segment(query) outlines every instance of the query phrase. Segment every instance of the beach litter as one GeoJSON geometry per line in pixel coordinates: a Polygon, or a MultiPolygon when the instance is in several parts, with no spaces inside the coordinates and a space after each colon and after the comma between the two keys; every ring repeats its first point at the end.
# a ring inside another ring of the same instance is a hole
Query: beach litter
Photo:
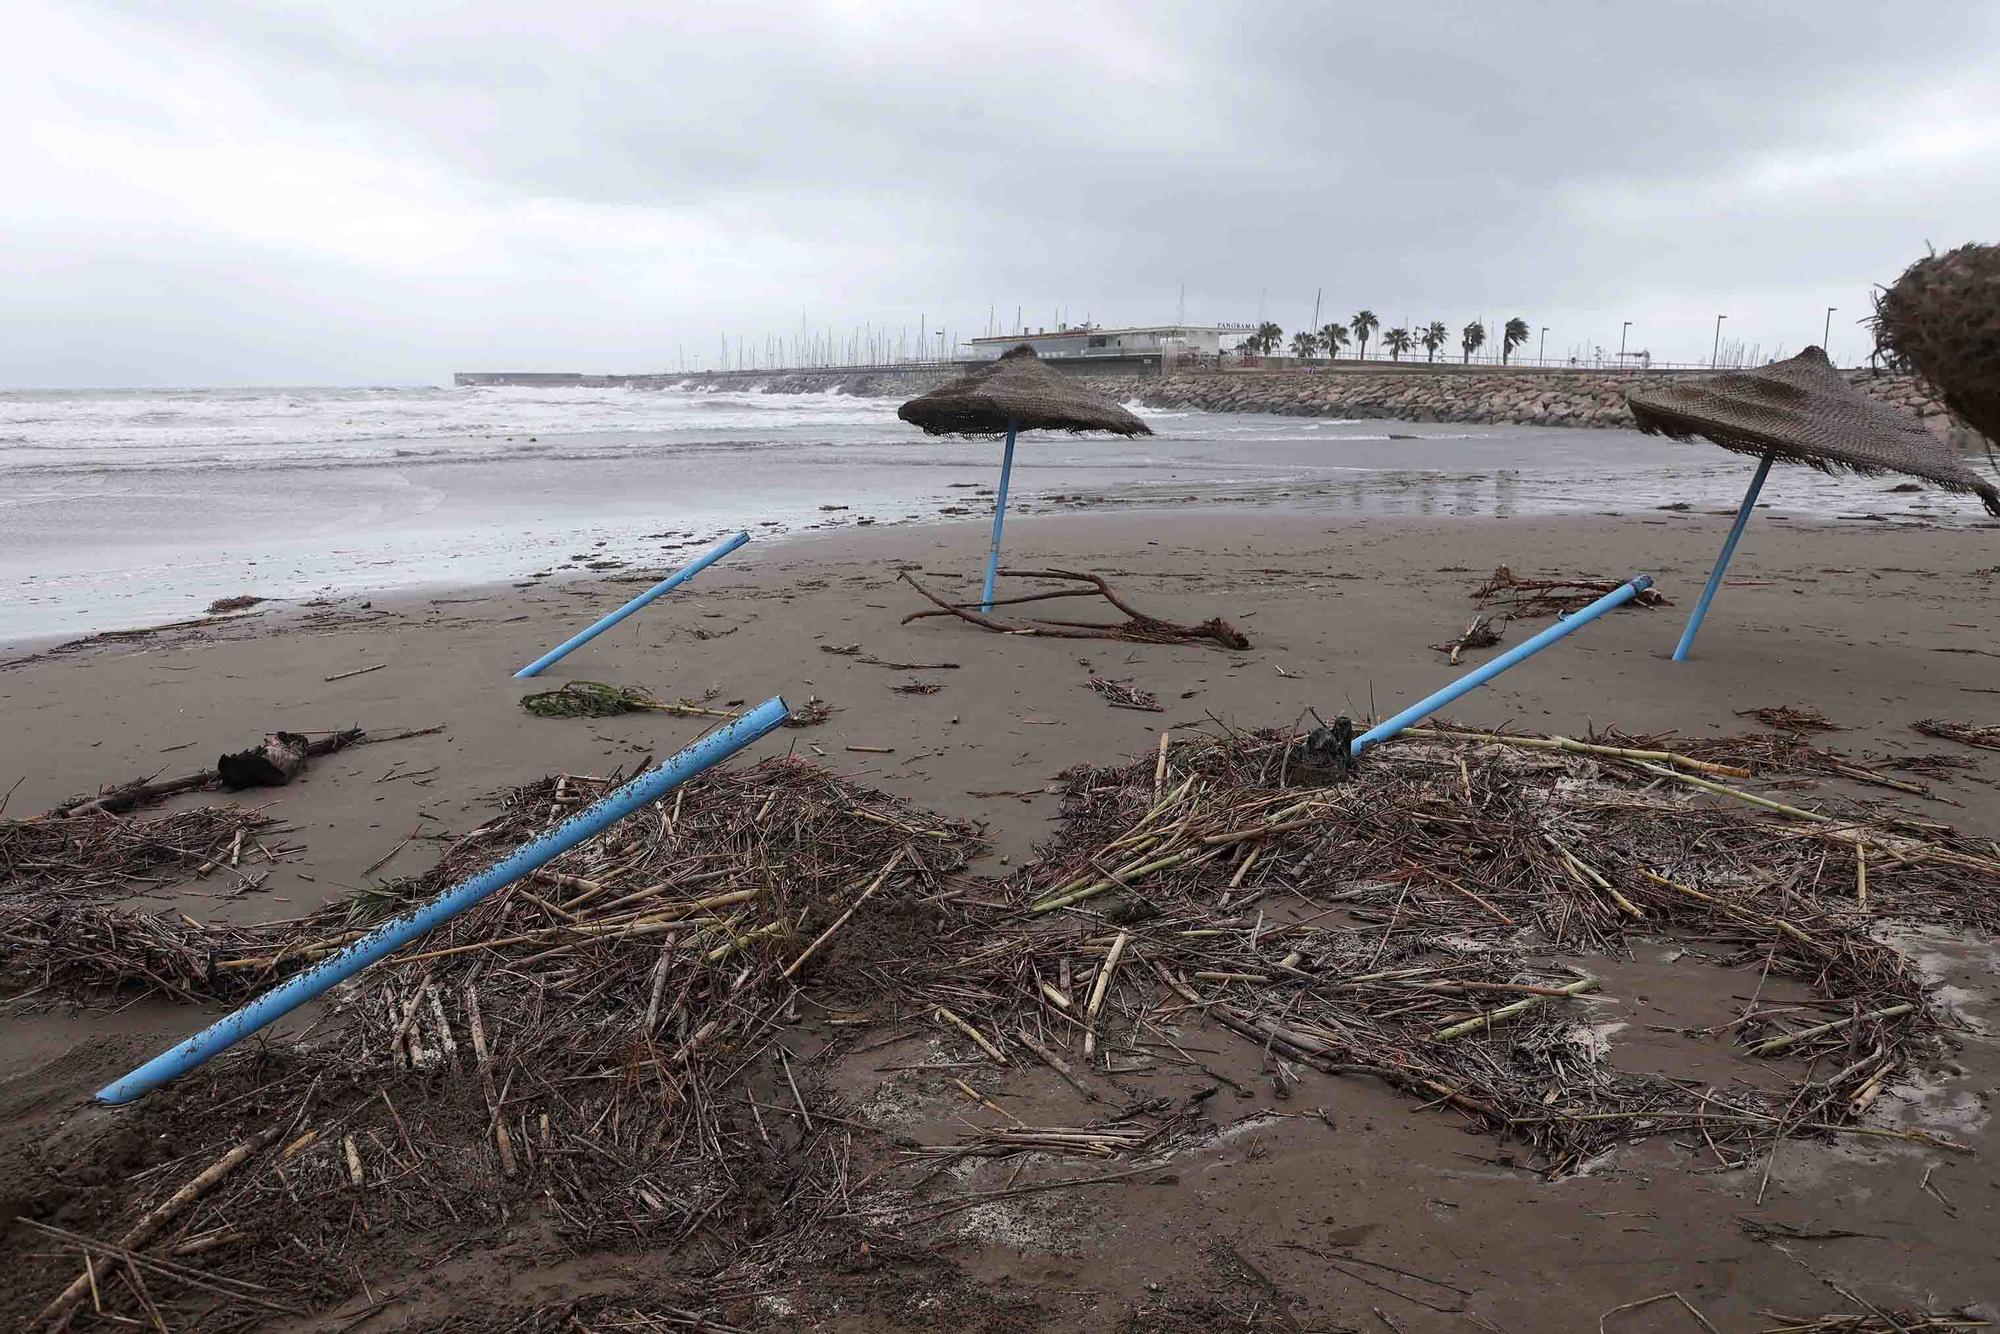
{"type": "MultiPolygon", "coordinates": [[[[777,1053],[803,985],[819,1007],[895,997],[894,975],[951,915],[935,898],[980,844],[975,832],[792,759],[696,778],[634,818],[480,903],[334,993],[331,1010],[305,1037],[235,1050],[157,1092],[126,1115],[185,1145],[189,1169],[106,1181],[63,1220],[82,1236],[121,1237],[183,1189],[189,1173],[248,1143],[249,1155],[182,1209],[155,1254],[171,1255],[191,1238],[231,1235],[233,1244],[202,1253],[197,1285],[153,1277],[154,1300],[236,1303],[245,1291],[316,1306],[342,1298],[381,1239],[503,1229],[525,1206],[545,1210],[552,1237],[577,1248],[629,1239],[696,1243],[781,1263],[802,1222],[845,1211],[855,1124],[812,1069],[777,1053]]],[[[85,996],[228,1000],[296,974],[384,919],[600,799],[616,780],[558,775],[508,794],[505,814],[450,847],[435,869],[287,924],[203,927],[111,908],[92,937],[42,935],[24,945],[45,961],[35,978],[18,978],[10,942],[0,980],[85,996]]],[[[65,1282],[60,1254],[29,1262],[48,1279],[37,1303],[65,1282]]],[[[108,1310],[135,1300],[105,1284],[108,1310]]]]}
{"type": "Polygon", "coordinates": [[[1483,615],[1477,615],[1458,636],[1450,640],[1430,645],[1433,650],[1447,652],[1450,665],[1458,665],[1463,650],[1491,647],[1501,643],[1502,632],[1494,623],[1493,618],[1483,615]]]}
{"type": "Polygon", "coordinates": [[[1150,712],[1165,712],[1164,707],[1156,695],[1133,685],[1130,680],[1111,680],[1095,675],[1087,677],[1086,686],[1104,698],[1112,707],[1150,712]]]}
{"type": "Polygon", "coordinates": [[[835,710],[829,703],[815,696],[810,698],[804,705],[794,707],[783,726],[791,728],[804,728],[820,725],[828,721],[835,710]]]}
{"type": "Polygon", "coordinates": [[[160,780],[156,774],[101,789],[95,795],[74,797],[37,818],[53,820],[105,812],[118,814],[183,793],[221,788],[281,785],[297,775],[309,759],[323,757],[351,746],[415,738],[442,732],[439,726],[371,737],[361,727],[314,734],[280,732],[269,734],[259,746],[220,757],[216,768],[172,779],[160,780]]]}
{"type": "Polygon", "coordinates": [[[960,668],[961,664],[954,662],[939,662],[923,663],[886,660],[874,655],[862,653],[860,643],[845,645],[820,645],[820,651],[837,656],[852,657],[856,663],[904,671],[955,670],[960,668]]]}
{"type": "Polygon", "coordinates": [[[151,818],[125,819],[100,809],[60,818],[0,819],[0,886],[9,902],[29,897],[57,901],[126,897],[163,887],[222,864],[237,865],[245,855],[274,863],[286,849],[264,845],[262,838],[276,834],[279,822],[262,813],[227,804],[192,808],[151,818]]]}
{"type": "MultiPolygon", "coordinates": [[[[1621,581],[1583,578],[1573,579],[1524,579],[1515,575],[1507,565],[1500,565],[1472,594],[1482,611],[1492,607],[1506,620],[1570,615],[1618,588],[1621,581]]],[[[1651,608],[1671,604],[1656,588],[1648,588],[1632,599],[1632,605],[1651,608]]]]}
{"type": "Polygon", "coordinates": [[[1944,1331],[1962,1331],[1994,1328],[1994,1322],[1970,1307],[1939,1311],[1923,1308],[1876,1309],[1864,1314],[1840,1313],[1809,1316],[1764,1309],[1757,1312],[1760,1316],[1775,1323],[1763,1326],[1757,1334],[1940,1334],[1944,1331]]]}
{"type": "Polygon", "coordinates": [[[688,581],[750,540],[748,532],[739,532],[724,539],[677,571],[514,673],[516,680],[533,677],[582,646],[688,581]]]}
{"type": "Polygon", "coordinates": [[[1811,706],[1776,705],[1736,711],[1738,716],[1752,717],[1769,727],[1786,732],[1826,731],[1846,730],[1825,717],[1820,711],[1811,706]]]}
{"type": "Polygon", "coordinates": [[[683,698],[673,702],[663,701],[639,688],[586,680],[571,681],[556,690],[531,693],[520,698],[522,707],[537,716],[555,718],[590,717],[609,717],[635,712],[659,712],[677,716],[730,719],[739,716],[737,710],[708,707],[705,702],[720,692],[710,690],[699,702],[683,698]]]}
{"type": "Polygon", "coordinates": [[[310,739],[301,734],[281,731],[268,734],[260,744],[243,751],[225,754],[218,758],[216,770],[218,784],[225,790],[235,791],[247,788],[284,786],[300,773],[312,752],[310,739]]]}
{"type": "Polygon", "coordinates": [[[902,618],[903,624],[930,617],[952,616],[992,632],[1013,635],[1081,639],[1108,639],[1142,643],[1182,643],[1210,641],[1222,648],[1241,651],[1250,647],[1249,639],[1228,622],[1216,617],[1195,625],[1176,624],[1140,611],[1112,590],[1101,576],[1076,571],[1008,569],[998,572],[1008,577],[1085,583],[1087,588],[1062,588],[980,603],[951,603],[921,586],[907,570],[897,575],[937,608],[912,612],[902,618]],[[973,608],[1005,606],[1063,598],[1101,596],[1128,619],[1120,624],[1038,618],[1023,624],[1009,624],[973,608]]]}
{"type": "MultiPolygon", "coordinates": [[[[1811,750],[1781,735],[1694,744],[1602,733],[1582,740],[1439,727],[1381,742],[1350,775],[1295,782],[1296,732],[1174,733],[1154,756],[1065,774],[1061,824],[1032,864],[999,881],[972,877],[977,831],[792,757],[699,776],[354,978],[309,1031],[229,1052],[126,1112],[132,1134],[175,1143],[169,1170],[106,1177],[67,1196],[66,1240],[24,1260],[21,1291],[41,1303],[82,1276],[82,1261],[207,1179],[135,1253],[175,1267],[146,1275],[161,1310],[254,1310],[256,1300],[320,1309],[353,1295],[382,1259],[437,1238],[499,1239],[532,1207],[548,1247],[685,1251],[709,1281],[687,1310],[748,1324],[756,1294],[802,1274],[888,1236],[907,1246],[993,1225],[993,1208],[1033,1192],[1117,1188],[1224,1133],[1202,1099],[1154,1097],[1132,1082],[1134,1066],[1208,1075],[1190,1034],[1233,1034],[1286,1092],[1308,1071],[1385,1083],[1428,1111],[1508,1143],[1520,1167],[1563,1177],[1623,1142],[1669,1138],[1693,1161],[1752,1168],[1785,1138],[1853,1138],[1957,1154],[1964,1146],[1922,1125],[1881,1123],[1869,1108],[1941,1051],[1941,1027],[1917,968],[1874,933],[1885,918],[1990,930],[2000,925],[2000,865],[1990,844],[1885,807],[1765,797],[1726,759],[1811,750]],[[1748,1001],[1729,1023],[1680,1038],[1730,1055],[1744,1075],[1723,1085],[1622,1069],[1596,1027],[1610,966],[1637,943],[1662,939],[1709,965],[1787,981],[1789,997],[1748,1001]],[[840,1093],[836,1072],[854,1054],[921,1034],[944,1052],[929,1095],[956,1109],[912,1142],[840,1093]],[[1029,1119],[1004,1111],[997,1090],[1043,1077],[1074,1098],[1074,1113],[1029,1119]],[[935,1169],[995,1158],[1026,1168],[995,1189],[935,1169]]],[[[596,802],[616,778],[556,775],[508,793],[502,815],[452,843],[437,867],[286,924],[206,926],[104,906],[89,935],[44,932],[10,951],[0,979],[50,995],[229,1000],[298,973],[381,920],[596,802]]],[[[107,1313],[144,1312],[136,1294],[100,1279],[107,1313]]],[[[9,905],[50,906],[8,886],[9,905]]]]}
{"type": "Polygon", "coordinates": [[[1922,734],[1958,742],[1971,746],[2000,750],[2000,725],[1983,725],[1935,719],[1923,719],[1912,724],[1912,729],[1922,734]]]}
{"type": "MultiPolygon", "coordinates": [[[[1515,575],[1507,565],[1501,565],[1470,594],[1478,604],[1478,613],[1455,638],[1429,645],[1433,650],[1447,653],[1450,665],[1457,665],[1464,650],[1494,647],[1502,641],[1507,624],[1517,619],[1570,616],[1619,589],[1621,582],[1596,579],[1524,579],[1515,575]]],[[[1630,605],[1651,608],[1670,604],[1650,583],[1628,600],[1630,605]]]]}

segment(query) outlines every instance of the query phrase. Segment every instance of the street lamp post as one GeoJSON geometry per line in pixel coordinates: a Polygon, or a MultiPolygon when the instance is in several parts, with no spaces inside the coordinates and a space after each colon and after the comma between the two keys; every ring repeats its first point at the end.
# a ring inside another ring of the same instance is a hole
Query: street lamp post
{"type": "Polygon", "coordinates": [[[1545,363],[1545,356],[1546,334],[1548,330],[1547,326],[1542,326],[1540,330],[1540,340],[1538,346],[1538,363],[1545,363]]]}
{"type": "Polygon", "coordinates": [[[1718,314],[1716,320],[1714,340],[1712,345],[1711,364],[1711,370],[1716,370],[1719,356],[1719,337],[1721,324],[1726,319],[1726,315],[1718,314]]]}
{"type": "Polygon", "coordinates": [[[1619,353],[1619,364],[1621,369],[1625,363],[1627,333],[1632,325],[1632,321],[1625,321],[1621,329],[1621,339],[1619,353]]]}
{"type": "Polygon", "coordinates": [[[1830,338],[1830,322],[1831,316],[1838,309],[1834,307],[1827,307],[1821,347],[1822,351],[1826,353],[1830,338]]]}

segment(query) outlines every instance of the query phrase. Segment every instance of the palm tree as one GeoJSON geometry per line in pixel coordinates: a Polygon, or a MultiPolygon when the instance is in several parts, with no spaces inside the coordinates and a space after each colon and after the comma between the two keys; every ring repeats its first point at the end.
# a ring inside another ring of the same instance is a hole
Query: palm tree
{"type": "Polygon", "coordinates": [[[1434,362],[1436,354],[1448,341],[1448,333],[1446,327],[1441,321],[1433,321],[1422,331],[1421,342],[1427,352],[1427,362],[1434,362]]]}
{"type": "Polygon", "coordinates": [[[1319,348],[1319,339],[1309,332],[1301,331],[1293,335],[1291,342],[1292,355],[1300,360],[1311,358],[1319,348]]]}
{"type": "Polygon", "coordinates": [[[1413,343],[1412,335],[1408,329],[1400,326],[1385,331],[1383,335],[1383,344],[1391,352],[1392,360],[1399,361],[1402,354],[1410,349],[1413,343]]]}
{"type": "Polygon", "coordinates": [[[1280,344],[1282,337],[1282,329],[1274,322],[1265,321],[1259,325],[1254,334],[1246,341],[1246,345],[1252,348],[1261,355],[1267,355],[1280,344]]]}
{"type": "Polygon", "coordinates": [[[1349,325],[1357,344],[1357,357],[1365,359],[1367,342],[1372,334],[1379,326],[1379,320],[1372,311],[1364,309],[1352,316],[1349,325]]]}
{"type": "Polygon", "coordinates": [[[1334,321],[1322,327],[1319,331],[1319,337],[1330,358],[1337,359],[1340,350],[1348,340],[1348,327],[1334,321]]]}
{"type": "Polygon", "coordinates": [[[1505,366],[1512,351],[1526,342],[1530,336],[1530,329],[1524,320],[1516,317],[1508,320],[1503,329],[1502,362],[1505,366]]]}
{"type": "Polygon", "coordinates": [[[1463,353],[1462,364],[1469,364],[1470,355],[1484,345],[1486,334],[1482,323],[1476,320],[1467,325],[1462,331],[1461,342],[1463,353]]]}

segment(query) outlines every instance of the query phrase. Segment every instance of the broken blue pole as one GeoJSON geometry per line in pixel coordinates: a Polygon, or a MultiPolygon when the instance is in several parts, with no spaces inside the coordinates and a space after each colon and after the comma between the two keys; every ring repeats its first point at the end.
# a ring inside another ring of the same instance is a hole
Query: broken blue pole
{"type": "Polygon", "coordinates": [[[1498,656],[1351,741],[1350,754],[1357,757],[1366,747],[1384,741],[1613,609],[1632,600],[1652,586],[1652,576],[1641,574],[1505,653],[1498,656]]]}
{"type": "Polygon", "coordinates": [[[750,540],[747,532],[739,532],[714,546],[678,571],[515,673],[516,679],[533,677],[571,652],[678,586],[750,540]]]}
{"type": "Polygon", "coordinates": [[[991,541],[983,588],[981,611],[988,614],[992,609],[1008,493],[1016,436],[1016,422],[1010,419],[1005,444],[1001,471],[997,491],[991,541]]]}
{"type": "Polygon", "coordinates": [[[1691,614],[1687,625],[1672,655],[1672,661],[1679,662],[1687,658],[1713,598],[1723,582],[1725,572],[1748,521],[1771,466],[1773,456],[1767,453],[1762,458],[1747,490],[1715,566],[1691,614]]]}
{"type": "Polygon", "coordinates": [[[660,797],[707,768],[735,754],[785,722],[790,712],[782,697],[773,697],[610,793],[590,807],[488,869],[399,916],[98,1091],[98,1102],[124,1104],[195,1068],[247,1036],[355,974],[660,797]]]}

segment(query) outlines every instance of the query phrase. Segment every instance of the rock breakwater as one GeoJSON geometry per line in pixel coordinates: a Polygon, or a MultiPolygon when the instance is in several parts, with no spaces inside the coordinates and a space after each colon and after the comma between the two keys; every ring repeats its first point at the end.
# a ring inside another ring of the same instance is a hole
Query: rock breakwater
{"type": "MultiPolygon", "coordinates": [[[[1123,377],[1095,382],[1100,390],[1156,408],[1409,421],[1630,429],[1633,421],[1625,400],[1627,390],[1660,383],[1663,373],[1632,375],[1588,372],[1444,372],[1415,369],[1408,371],[1313,371],[1180,373],[1146,381],[1123,377]]],[[[1849,377],[1864,392],[1918,416],[1942,437],[1950,427],[1941,406],[1909,377],[1855,371],[1849,377]]]]}
{"type": "MultiPolygon", "coordinates": [[[[1626,401],[1627,390],[1660,383],[1667,376],[1707,374],[1702,372],[1497,371],[1418,365],[1403,369],[1339,369],[1181,372],[1163,376],[1086,376],[1093,389],[1120,402],[1133,400],[1152,408],[1468,424],[1510,424],[1590,428],[1630,428],[1633,423],[1626,401]]],[[[662,377],[666,385],[728,387],[775,393],[835,393],[874,397],[910,397],[925,391],[954,373],[944,370],[861,371],[828,369],[729,376],[662,377]]],[[[1960,440],[1969,433],[1953,427],[1944,407],[1910,376],[1854,370],[1847,376],[1861,391],[1921,418],[1939,437],[1960,440]]]]}

